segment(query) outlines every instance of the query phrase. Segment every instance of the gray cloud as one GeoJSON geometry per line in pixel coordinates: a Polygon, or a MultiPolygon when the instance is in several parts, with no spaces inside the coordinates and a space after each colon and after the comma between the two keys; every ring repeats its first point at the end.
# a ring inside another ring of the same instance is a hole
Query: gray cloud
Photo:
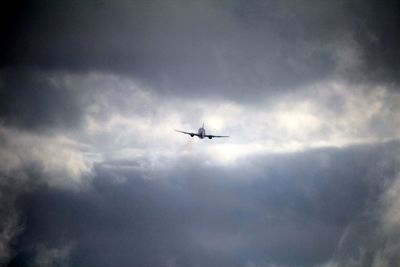
{"type": "Polygon", "coordinates": [[[19,214],[15,207],[15,201],[19,194],[18,182],[11,181],[13,180],[8,177],[3,176],[5,175],[0,175],[0,201],[1,199],[0,212],[1,217],[0,224],[0,264],[4,264],[8,262],[9,258],[13,255],[10,247],[10,243],[14,237],[23,231],[23,225],[19,219],[19,214]]]}
{"type": "Polygon", "coordinates": [[[300,85],[310,84],[334,77],[361,82],[397,82],[399,55],[397,51],[399,41],[395,26],[399,20],[397,2],[359,1],[323,3],[316,1],[305,3],[285,1],[204,1],[200,3],[130,1],[119,1],[115,3],[95,1],[78,4],[65,1],[54,3],[28,1],[27,5],[13,9],[20,19],[8,18],[13,30],[6,32],[7,45],[3,50],[3,66],[28,65],[42,68],[84,72],[93,70],[128,74],[164,92],[201,97],[204,93],[239,99],[256,99],[260,93],[275,92],[280,88],[296,88],[300,85]]]}
{"type": "Polygon", "coordinates": [[[44,184],[56,188],[69,188],[69,190],[79,190],[89,183],[91,172],[91,162],[82,156],[83,152],[77,149],[77,145],[68,139],[51,138],[6,128],[0,127],[0,218],[0,264],[5,264],[16,252],[9,248],[17,235],[24,231],[25,227],[24,218],[25,214],[15,207],[16,200],[21,196],[33,190],[37,190],[37,187],[44,184]]]}
{"type": "Polygon", "coordinates": [[[2,83],[0,89],[0,118],[3,124],[5,124],[27,129],[34,130],[57,128],[61,127],[65,129],[79,126],[80,121],[83,110],[83,103],[80,103],[79,94],[74,93],[74,88],[66,88],[64,84],[58,84],[53,80],[49,74],[38,71],[9,69],[1,71],[0,78],[2,83]]]}
{"type": "MultiPolygon", "coordinates": [[[[50,188],[42,188],[21,196],[18,201],[18,206],[26,215],[26,231],[19,237],[15,249],[20,253],[11,261],[10,266],[25,266],[37,253],[37,244],[41,244],[49,250],[70,246],[69,261],[72,266],[147,265],[196,266],[200,265],[223,266],[273,263],[285,266],[314,266],[330,260],[335,255],[349,259],[354,256],[345,246],[370,245],[374,254],[382,247],[381,239],[364,234],[372,232],[380,233],[378,228],[372,224],[360,223],[366,215],[367,221],[377,221],[379,199],[386,190],[386,185],[394,181],[398,172],[395,154],[398,149],[398,142],[380,146],[357,147],[340,150],[325,149],[290,155],[256,157],[224,171],[218,168],[202,166],[194,162],[179,162],[168,171],[154,175],[153,179],[146,179],[141,172],[118,168],[118,163],[112,163],[116,168],[109,169],[98,166],[92,188],[81,193],[50,188]],[[111,177],[125,177],[124,181],[111,177]]],[[[386,260],[390,261],[394,254],[389,254],[386,260]]]]}

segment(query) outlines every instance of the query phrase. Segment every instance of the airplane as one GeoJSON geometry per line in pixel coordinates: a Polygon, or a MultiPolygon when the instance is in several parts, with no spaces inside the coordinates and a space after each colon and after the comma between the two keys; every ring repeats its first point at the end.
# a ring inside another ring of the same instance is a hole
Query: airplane
{"type": "Polygon", "coordinates": [[[229,136],[211,135],[207,135],[204,126],[204,122],[202,126],[202,127],[198,129],[198,132],[196,133],[188,132],[177,130],[175,128],[175,131],[190,135],[192,137],[196,136],[200,138],[200,139],[207,138],[211,139],[214,138],[229,137],[229,136]]]}

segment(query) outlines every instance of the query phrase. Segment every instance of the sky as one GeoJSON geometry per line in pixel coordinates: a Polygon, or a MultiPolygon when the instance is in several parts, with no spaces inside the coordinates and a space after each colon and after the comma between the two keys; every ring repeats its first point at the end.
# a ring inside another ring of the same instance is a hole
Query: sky
{"type": "Polygon", "coordinates": [[[209,266],[278,267],[385,267],[398,266],[400,259],[400,48],[400,2],[371,0],[325,1],[252,0],[192,1],[168,0],[68,1],[8,0],[1,3],[0,20],[0,253],[0,266],[147,266],[184,267],[209,266]],[[173,129],[196,132],[203,122],[209,134],[230,136],[230,138],[200,139],[179,133],[173,129]]]}

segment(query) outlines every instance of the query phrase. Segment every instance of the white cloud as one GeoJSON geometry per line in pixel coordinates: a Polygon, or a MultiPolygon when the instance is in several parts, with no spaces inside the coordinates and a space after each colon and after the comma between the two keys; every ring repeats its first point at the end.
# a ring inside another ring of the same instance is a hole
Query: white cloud
{"type": "MultiPolygon", "coordinates": [[[[11,240],[21,232],[24,228],[14,203],[21,193],[31,190],[33,186],[43,183],[53,187],[75,190],[80,190],[86,187],[92,176],[92,166],[96,158],[91,154],[86,152],[88,147],[65,136],[56,133],[38,134],[23,131],[0,126],[0,176],[0,214],[2,218],[0,228],[0,264],[6,262],[9,258],[11,251],[9,244],[11,240]]],[[[45,257],[65,257],[64,252],[53,251],[43,252],[40,257],[38,266],[50,266],[54,265],[45,257]]]]}
{"type": "Polygon", "coordinates": [[[354,86],[340,81],[327,81],[315,84],[290,92],[273,95],[265,95],[255,104],[230,100],[205,98],[193,99],[183,98],[178,95],[158,93],[156,89],[147,87],[129,78],[105,73],[93,73],[81,75],[51,74],[50,80],[61,88],[65,88],[79,94],[81,103],[84,107],[82,116],[84,123],[83,128],[64,131],[62,136],[44,137],[26,133],[16,133],[14,147],[32,142],[36,144],[26,153],[19,147],[19,155],[0,150],[4,168],[17,168],[26,157],[35,158],[41,165],[44,171],[62,177],[56,173],[64,173],[72,180],[78,180],[91,170],[90,162],[97,160],[143,159],[148,162],[147,166],[164,166],[182,157],[192,157],[209,164],[217,164],[228,165],[244,157],[262,153],[280,153],[298,151],[321,147],[341,147],[355,144],[380,142],[398,138],[400,134],[400,110],[396,104],[400,101],[400,94],[383,87],[354,86]],[[204,121],[208,133],[231,135],[229,139],[199,140],[174,132],[173,128],[195,132],[204,121]],[[85,148],[72,146],[85,143],[85,148]]]}
{"type": "Polygon", "coordinates": [[[61,187],[77,188],[85,184],[91,175],[92,167],[93,162],[89,156],[85,154],[86,146],[61,135],[52,135],[48,136],[42,135],[38,135],[4,127],[0,127],[0,136],[4,143],[0,150],[0,170],[3,175],[13,177],[16,179],[25,179],[24,171],[33,171],[39,173],[38,182],[45,182],[52,186],[61,187]]]}
{"type": "Polygon", "coordinates": [[[258,153],[275,153],[296,151],[320,147],[340,147],[354,144],[379,142],[397,138],[400,133],[400,111],[395,107],[395,102],[400,100],[399,94],[382,87],[369,88],[361,86],[351,86],[343,82],[328,81],[303,88],[295,92],[274,96],[274,102],[269,99],[252,106],[246,103],[203,98],[195,100],[162,95],[127,78],[112,75],[93,74],[85,76],[69,76],[65,79],[70,86],[86,92],[83,96],[88,105],[83,132],[77,137],[90,145],[97,154],[112,158],[116,155],[121,155],[120,151],[132,151],[125,156],[143,156],[157,161],[162,158],[174,160],[182,156],[203,156],[218,164],[229,164],[242,157],[258,153]],[[189,136],[181,135],[173,131],[174,128],[195,132],[203,121],[209,133],[232,135],[229,139],[201,140],[191,140],[189,136]],[[387,106],[392,107],[389,112],[387,106]]]}

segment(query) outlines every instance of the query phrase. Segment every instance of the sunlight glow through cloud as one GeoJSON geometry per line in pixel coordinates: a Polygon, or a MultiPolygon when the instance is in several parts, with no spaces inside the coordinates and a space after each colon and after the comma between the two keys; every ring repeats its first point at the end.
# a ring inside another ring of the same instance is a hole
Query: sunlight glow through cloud
{"type": "Polygon", "coordinates": [[[204,155],[219,164],[229,164],[242,157],[260,153],[275,153],[299,151],[306,149],[322,147],[341,147],[346,145],[386,141],[396,137],[400,130],[398,115],[382,112],[383,107],[399,99],[399,94],[382,88],[351,87],[345,83],[329,82],[313,85],[283,96],[272,103],[260,100],[255,109],[227,100],[192,100],[157,94],[148,88],[143,89],[133,80],[112,75],[93,74],[86,76],[70,76],[67,80],[71,87],[84,89],[97,94],[95,101],[90,103],[86,116],[85,130],[86,140],[95,152],[111,158],[121,151],[130,151],[125,157],[144,157],[158,162],[161,158],[173,160],[183,155],[204,155]],[[232,135],[229,139],[193,140],[188,136],[178,134],[172,129],[177,129],[196,132],[204,121],[207,133],[232,135]],[[374,130],[374,123],[376,121],[390,120],[392,127],[385,132],[374,130]],[[191,150],[181,149],[191,142],[191,150]]]}

